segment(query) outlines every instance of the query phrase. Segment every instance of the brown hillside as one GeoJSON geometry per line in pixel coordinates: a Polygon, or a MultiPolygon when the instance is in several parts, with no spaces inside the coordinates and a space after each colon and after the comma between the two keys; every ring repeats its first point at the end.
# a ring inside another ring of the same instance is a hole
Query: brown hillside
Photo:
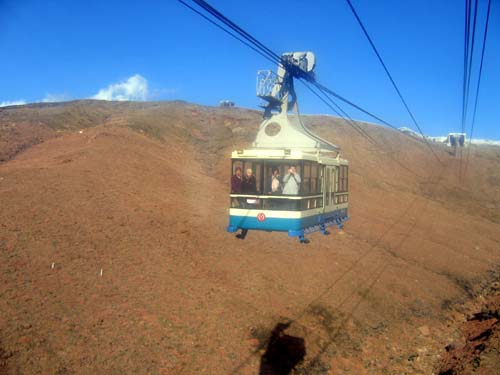
{"type": "Polygon", "coordinates": [[[81,101],[58,104],[0,108],[0,374],[286,374],[296,364],[292,374],[430,374],[440,368],[440,356],[449,343],[460,343],[461,303],[477,301],[483,288],[500,274],[500,148],[473,147],[465,182],[458,181],[459,161],[440,146],[434,145],[443,165],[438,164],[423,143],[383,127],[361,124],[385,149],[376,148],[345,123],[332,117],[305,116],[304,120],[314,132],[342,147],[344,157],[350,161],[350,220],[342,234],[336,231],[329,237],[313,234],[307,247],[281,233],[251,233],[243,242],[226,233],[230,150],[251,144],[262,115],[253,110],[210,108],[179,102],[121,103],[81,101]]]}

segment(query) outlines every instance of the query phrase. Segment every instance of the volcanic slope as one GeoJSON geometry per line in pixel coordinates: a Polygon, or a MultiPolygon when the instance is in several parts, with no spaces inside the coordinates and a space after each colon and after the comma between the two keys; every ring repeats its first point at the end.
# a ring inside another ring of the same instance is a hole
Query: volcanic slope
{"type": "Polygon", "coordinates": [[[343,231],[324,237],[314,233],[307,247],[283,233],[250,232],[245,242],[226,232],[231,150],[250,146],[262,116],[254,110],[204,107],[182,102],[118,102],[80,101],[57,104],[42,104],[0,108],[0,374],[334,374],[423,374],[437,370],[442,350],[451,342],[460,343],[460,330],[455,323],[463,311],[462,304],[477,297],[482,287],[497,278],[500,261],[500,147],[473,146],[466,179],[458,180],[459,159],[450,155],[442,145],[433,144],[441,165],[422,142],[386,128],[358,123],[381,147],[373,145],[343,121],[333,117],[304,116],[304,121],[312,131],[342,147],[342,155],[350,161],[350,220],[343,231]]]}

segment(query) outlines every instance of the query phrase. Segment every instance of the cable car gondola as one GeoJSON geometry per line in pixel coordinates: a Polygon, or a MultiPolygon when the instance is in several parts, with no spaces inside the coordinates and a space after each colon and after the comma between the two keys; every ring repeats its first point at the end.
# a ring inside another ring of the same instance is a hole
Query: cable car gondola
{"type": "Polygon", "coordinates": [[[229,223],[226,231],[233,233],[242,230],[238,237],[244,239],[248,230],[283,231],[305,243],[309,242],[305,235],[317,231],[328,234],[327,227],[336,224],[340,229],[344,221],[348,220],[348,161],[341,158],[339,147],[315,135],[305,128],[300,119],[294,85],[294,77],[310,79],[314,78],[315,56],[310,52],[283,53],[276,75],[271,71],[259,71],[257,75],[257,96],[265,100],[264,116],[252,148],[232,151],[231,171],[233,176],[239,168],[244,175],[248,169],[254,177],[251,191],[232,191],[230,195],[229,223]]]}

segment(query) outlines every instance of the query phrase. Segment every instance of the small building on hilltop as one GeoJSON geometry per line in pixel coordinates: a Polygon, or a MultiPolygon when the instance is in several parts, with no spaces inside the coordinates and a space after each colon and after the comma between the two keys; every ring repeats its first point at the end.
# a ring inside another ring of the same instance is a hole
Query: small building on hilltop
{"type": "Polygon", "coordinates": [[[232,101],[228,100],[220,100],[219,102],[219,106],[222,107],[234,107],[235,105],[236,104],[232,101]]]}

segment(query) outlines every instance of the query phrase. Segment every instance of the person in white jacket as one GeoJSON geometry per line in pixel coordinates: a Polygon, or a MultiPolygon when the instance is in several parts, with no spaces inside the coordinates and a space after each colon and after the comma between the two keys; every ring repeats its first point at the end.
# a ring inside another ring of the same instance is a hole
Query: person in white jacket
{"type": "Polygon", "coordinates": [[[290,166],[288,170],[288,172],[283,179],[283,185],[284,185],[282,194],[287,195],[298,195],[300,190],[300,186],[301,180],[300,176],[296,171],[296,167],[294,166],[290,166]]]}

